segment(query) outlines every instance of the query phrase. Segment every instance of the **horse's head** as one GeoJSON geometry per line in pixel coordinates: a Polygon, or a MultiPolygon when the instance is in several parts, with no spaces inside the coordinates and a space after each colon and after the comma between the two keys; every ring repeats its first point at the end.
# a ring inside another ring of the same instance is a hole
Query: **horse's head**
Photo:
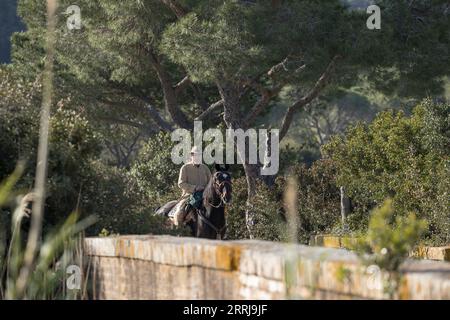
{"type": "Polygon", "coordinates": [[[228,171],[229,169],[229,165],[222,166],[217,164],[215,166],[215,170],[213,177],[213,184],[217,194],[219,195],[223,204],[225,205],[231,202],[232,196],[232,190],[231,175],[228,171]]]}
{"type": "Polygon", "coordinates": [[[224,237],[226,231],[225,210],[224,206],[231,202],[232,185],[231,184],[231,175],[228,171],[229,167],[228,165],[223,166],[216,164],[215,167],[215,171],[203,193],[204,204],[206,211],[198,210],[197,213],[198,218],[195,233],[198,238],[221,239],[224,237]]]}

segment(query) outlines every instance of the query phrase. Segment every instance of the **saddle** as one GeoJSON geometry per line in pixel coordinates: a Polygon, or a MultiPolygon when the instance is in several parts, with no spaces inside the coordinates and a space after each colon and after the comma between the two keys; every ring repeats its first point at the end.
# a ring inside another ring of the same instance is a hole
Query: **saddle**
{"type": "Polygon", "coordinates": [[[181,213],[181,215],[178,219],[179,223],[186,224],[193,220],[195,220],[195,213],[197,210],[201,210],[203,207],[203,191],[197,191],[195,192],[189,196],[185,204],[181,213]]]}
{"type": "Polygon", "coordinates": [[[186,212],[188,212],[193,209],[201,209],[203,205],[203,191],[197,191],[192,194],[189,197],[185,208],[186,212]]]}
{"type": "Polygon", "coordinates": [[[170,201],[155,211],[155,215],[158,215],[164,217],[168,217],[172,221],[174,225],[179,226],[187,223],[190,221],[195,219],[195,211],[203,207],[203,191],[196,191],[188,197],[170,201]]]}

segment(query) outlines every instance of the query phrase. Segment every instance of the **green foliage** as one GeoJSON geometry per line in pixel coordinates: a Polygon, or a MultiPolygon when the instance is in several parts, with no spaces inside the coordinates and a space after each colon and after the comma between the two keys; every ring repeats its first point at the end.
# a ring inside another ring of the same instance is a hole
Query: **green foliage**
{"type": "MultiPolygon", "coordinates": [[[[115,233],[145,233],[163,226],[159,221],[152,220],[151,215],[152,210],[145,198],[145,194],[139,191],[133,179],[125,170],[105,165],[100,159],[101,151],[101,139],[97,130],[83,113],[78,112],[70,99],[61,99],[52,113],[50,124],[50,143],[48,173],[48,185],[45,215],[44,230],[50,230],[66,219],[69,212],[78,210],[82,216],[94,215],[98,217],[97,223],[88,229],[86,233],[96,235],[104,228],[115,233]]],[[[37,96],[40,90],[39,82],[30,83],[18,77],[12,68],[1,67],[0,90],[2,98],[0,102],[0,150],[2,155],[0,159],[0,178],[6,178],[20,159],[27,160],[26,170],[17,185],[19,189],[30,190],[34,183],[35,160],[38,132],[37,96]]]]}
{"type": "Polygon", "coordinates": [[[390,271],[398,271],[399,266],[408,255],[420,239],[427,226],[427,222],[416,218],[415,214],[409,213],[406,217],[397,214],[392,205],[391,199],[385,201],[381,207],[377,208],[372,211],[367,234],[359,239],[357,246],[359,253],[364,261],[369,264],[376,264],[382,269],[390,271]]]}
{"type": "Polygon", "coordinates": [[[37,108],[32,108],[38,101],[38,96],[40,92],[40,84],[33,82],[25,81],[15,73],[13,68],[5,66],[0,66],[0,170],[0,180],[6,179],[9,174],[13,171],[17,161],[27,159],[29,149],[33,148],[37,141],[37,137],[30,134],[32,131],[37,132],[37,121],[38,115],[37,108]]]}
{"type": "Polygon", "coordinates": [[[146,233],[146,223],[149,212],[145,210],[145,203],[124,170],[108,166],[98,161],[89,164],[89,170],[83,178],[80,192],[73,195],[79,195],[79,199],[78,206],[83,214],[95,215],[98,222],[87,231],[91,235],[97,235],[104,229],[111,233],[128,234],[134,233],[139,234],[146,233]]]}
{"type": "Polygon", "coordinates": [[[201,82],[219,80],[237,81],[263,73],[290,54],[296,60],[290,68],[305,62],[306,68],[297,77],[293,77],[293,83],[301,79],[303,83],[315,80],[334,54],[340,54],[346,58],[339,66],[341,84],[348,86],[358,79],[357,73],[366,70],[371,82],[385,92],[424,97],[426,92],[443,94],[442,76],[449,75],[448,54],[448,39],[449,21],[446,13],[444,1],[423,1],[412,6],[409,1],[377,1],[383,11],[383,26],[381,31],[373,31],[365,27],[367,16],[365,10],[348,10],[342,1],[284,1],[275,9],[272,2],[268,0],[254,2],[250,5],[239,1],[209,1],[192,3],[189,7],[190,13],[166,27],[162,35],[160,50],[175,63],[186,68],[194,80],[201,82]]]}
{"type": "Polygon", "coordinates": [[[161,132],[160,134],[156,135],[147,141],[140,151],[138,156],[133,166],[130,171],[130,175],[135,179],[139,191],[147,197],[150,201],[159,202],[162,197],[171,190],[172,184],[178,180],[178,174],[180,166],[174,164],[171,160],[171,153],[174,143],[172,142],[169,134],[161,132]]]}
{"type": "MultiPolygon", "coordinates": [[[[78,146],[71,143],[59,144],[60,150],[54,152],[60,166],[53,165],[50,177],[50,195],[48,199],[49,211],[54,208],[55,221],[60,214],[62,207],[68,206],[77,207],[82,214],[96,215],[97,223],[87,230],[88,234],[95,235],[105,229],[114,234],[143,234],[151,232],[157,232],[158,228],[160,233],[166,230],[162,222],[152,217],[153,209],[150,199],[146,197],[146,193],[139,188],[139,180],[122,168],[118,168],[106,165],[93,155],[98,155],[99,150],[96,146],[98,142],[94,139],[90,142],[90,137],[95,137],[89,128],[74,121],[72,130],[70,125],[64,127],[67,133],[71,133],[69,138],[64,140],[70,142],[77,141],[78,134],[84,129],[88,132],[83,133],[82,145],[78,146]],[[89,136],[90,131],[94,136],[89,136]]],[[[57,138],[64,138],[64,134],[59,134],[57,138]]]]}
{"type": "MultiPolygon", "coordinates": [[[[73,295],[64,290],[66,278],[65,268],[72,263],[80,265],[80,261],[75,261],[75,254],[78,234],[94,222],[91,217],[78,222],[78,214],[73,213],[56,229],[46,234],[43,242],[38,244],[35,260],[31,265],[27,265],[24,257],[26,249],[29,245],[29,240],[22,236],[24,220],[27,219],[23,213],[23,207],[16,205],[13,216],[5,215],[5,211],[0,211],[0,299],[46,299],[75,298],[77,294],[73,295]],[[26,269],[29,273],[23,273],[26,269]]],[[[5,181],[0,184],[0,208],[7,204],[6,199],[10,198],[15,184],[24,170],[20,164],[12,175],[5,181]]]]}
{"type": "MultiPolygon", "coordinates": [[[[66,214],[78,207],[83,214],[97,213],[100,223],[90,230],[95,234],[106,228],[111,233],[143,232],[162,225],[149,216],[155,205],[178,197],[178,190],[172,187],[179,170],[170,160],[170,145],[167,136],[160,135],[147,142],[130,172],[105,165],[105,138],[121,143],[140,133],[145,137],[157,130],[146,104],[151,103],[156,111],[161,111],[166,101],[161,89],[161,76],[171,85],[188,75],[196,82],[175,97],[180,108],[196,116],[200,104],[204,107],[217,100],[216,81],[239,89],[249,79],[255,79],[258,84],[276,87],[279,83],[295,88],[298,97],[315,83],[333,56],[340,53],[344,58],[337,67],[339,85],[345,88],[353,86],[361,77],[389,94],[424,96],[442,92],[442,77],[449,74],[448,53],[448,15],[443,9],[444,1],[378,1],[383,8],[383,30],[373,31],[365,28],[366,12],[347,10],[341,1],[283,0],[277,8],[271,0],[251,1],[217,0],[179,1],[189,14],[178,18],[162,0],[135,1],[81,0],[76,3],[82,8],[82,30],[67,31],[64,10],[73,3],[69,0],[60,0],[55,73],[56,101],[60,101],[59,109],[53,111],[46,223],[51,226],[60,223],[66,214]],[[130,125],[132,130],[119,131],[98,122],[106,114],[109,121],[130,125]],[[266,71],[289,56],[281,71],[269,77],[266,71]],[[299,74],[294,72],[299,66],[305,66],[299,74]]],[[[431,106],[415,113],[412,121],[393,113],[384,113],[369,127],[361,125],[351,130],[347,138],[334,138],[328,148],[334,153],[332,165],[318,164],[310,169],[297,167],[302,242],[310,233],[330,231],[338,220],[338,186],[344,184],[351,193],[357,211],[349,218],[358,228],[368,221],[367,211],[390,195],[400,215],[412,210],[431,221],[427,238],[440,243],[449,242],[449,220],[448,105],[431,106]]],[[[19,1],[19,11],[29,31],[14,36],[13,60],[20,77],[10,74],[8,68],[0,68],[0,179],[10,173],[18,159],[28,158],[28,168],[19,186],[28,189],[33,185],[40,89],[39,78],[44,59],[45,1],[19,1]]],[[[282,182],[276,192],[259,186],[254,210],[259,220],[257,236],[269,239],[283,238],[278,230],[282,182]]],[[[230,236],[239,239],[247,234],[242,216],[245,206],[245,180],[237,179],[236,205],[232,208],[230,236]]],[[[318,156],[312,152],[288,149],[282,155],[282,171],[287,172],[288,162],[310,161],[318,156]]],[[[343,114],[333,108],[308,112],[309,118],[320,117],[322,123],[343,114]]],[[[252,89],[241,99],[239,107],[244,115],[257,99],[252,89]]],[[[274,123],[266,118],[260,126],[274,123]]]]}
{"type": "Polygon", "coordinates": [[[450,123],[450,105],[446,103],[434,103],[428,99],[416,107],[411,117],[407,117],[401,112],[381,112],[370,126],[359,124],[351,128],[344,137],[335,136],[330,143],[324,147],[324,151],[337,165],[337,183],[344,186],[353,200],[366,210],[382,203],[386,197],[391,197],[396,212],[401,215],[406,215],[410,211],[417,212],[420,218],[424,218],[430,223],[426,238],[435,243],[450,243],[450,199],[448,195],[448,182],[450,178],[449,162],[450,148],[448,143],[450,123]]]}
{"type": "Polygon", "coordinates": [[[448,0],[423,0],[412,3],[406,0],[395,1],[385,0],[379,0],[375,2],[382,8],[382,32],[378,39],[380,45],[377,49],[377,54],[372,54],[370,59],[379,58],[378,64],[386,66],[382,68],[374,68],[371,75],[375,80],[376,87],[387,93],[395,92],[401,96],[424,97],[443,93],[443,76],[448,75],[450,66],[447,60],[449,55],[450,23],[447,10],[448,0]]]}
{"type": "MultiPolygon", "coordinates": [[[[285,239],[285,223],[281,211],[281,206],[280,197],[282,196],[262,183],[257,184],[257,190],[251,211],[254,215],[256,223],[252,232],[255,238],[264,240],[277,241],[285,239]]],[[[246,225],[245,217],[247,193],[247,186],[245,177],[241,177],[233,180],[233,199],[231,205],[227,206],[226,210],[227,228],[227,239],[248,239],[249,235],[246,225]]]]}
{"type": "MultiPolygon", "coordinates": [[[[261,47],[252,42],[252,36],[249,32],[247,25],[251,20],[251,10],[243,10],[242,5],[233,1],[225,1],[213,11],[205,6],[205,12],[199,14],[193,13],[183,18],[180,22],[169,27],[165,32],[160,48],[173,60],[178,63],[186,66],[194,81],[201,82],[208,82],[213,81],[222,74],[231,79],[235,74],[249,70],[240,70],[244,61],[255,61],[262,58],[261,47]]],[[[213,5],[217,5],[219,1],[211,1],[213,5]]]]}
{"type": "MultiPolygon", "coordinates": [[[[336,169],[332,161],[326,160],[317,160],[309,169],[303,164],[294,165],[289,171],[288,176],[293,177],[298,181],[297,200],[297,206],[299,221],[298,238],[300,242],[307,244],[311,235],[330,232],[334,227],[340,223],[340,196],[339,189],[336,185],[335,176],[336,169]]],[[[277,181],[277,186],[279,193],[283,193],[286,187],[286,178],[280,177],[277,181]]]]}
{"type": "Polygon", "coordinates": [[[292,68],[303,61],[309,66],[302,75],[303,80],[317,76],[317,68],[323,67],[323,62],[330,58],[333,53],[344,52],[349,43],[344,34],[350,31],[343,6],[337,1],[322,2],[319,6],[316,1],[286,1],[280,10],[274,10],[271,1],[265,0],[249,5],[236,1],[215,1],[200,2],[191,8],[191,13],[167,27],[162,36],[160,50],[174,62],[185,67],[195,81],[208,82],[219,80],[239,81],[247,77],[252,77],[265,71],[291,54],[296,55],[301,53],[302,57],[295,57],[292,68]]]}
{"type": "Polygon", "coordinates": [[[76,158],[82,158],[95,157],[99,155],[99,147],[98,138],[92,124],[87,120],[85,116],[79,113],[74,110],[66,109],[62,100],[58,104],[58,108],[51,118],[51,137],[50,144],[55,146],[53,152],[66,158],[57,160],[66,164],[69,162],[76,161],[76,158]]]}
{"type": "Polygon", "coordinates": [[[280,148],[280,161],[279,159],[280,164],[279,173],[282,174],[288,174],[291,167],[296,164],[304,164],[307,166],[311,166],[314,162],[320,158],[320,154],[319,149],[314,147],[304,148],[293,147],[288,143],[284,147],[280,148]]]}

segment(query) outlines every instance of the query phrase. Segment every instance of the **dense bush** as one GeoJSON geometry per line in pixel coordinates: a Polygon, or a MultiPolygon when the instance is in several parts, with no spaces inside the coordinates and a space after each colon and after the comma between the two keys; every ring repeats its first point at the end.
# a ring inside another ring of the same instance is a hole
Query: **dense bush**
{"type": "Polygon", "coordinates": [[[130,171],[130,175],[134,178],[141,193],[145,195],[150,201],[160,203],[162,197],[171,190],[173,184],[177,182],[180,165],[175,165],[171,160],[171,153],[173,144],[169,134],[161,132],[153,137],[142,147],[136,160],[130,171]]]}
{"type": "MultiPolygon", "coordinates": [[[[335,179],[335,168],[331,160],[316,161],[309,169],[305,164],[297,164],[290,167],[285,175],[278,177],[272,187],[268,187],[262,183],[258,184],[256,195],[254,199],[253,208],[256,223],[252,230],[255,237],[261,239],[287,241],[287,229],[283,198],[288,177],[298,180],[297,199],[297,211],[299,224],[297,237],[301,243],[308,243],[310,236],[314,234],[335,231],[340,225],[340,194],[335,179]]],[[[233,203],[227,208],[228,238],[233,239],[249,238],[249,234],[246,227],[245,214],[247,194],[245,177],[233,179],[233,203]]]]}
{"type": "MultiPolygon", "coordinates": [[[[276,241],[285,239],[285,223],[281,211],[280,194],[262,183],[257,184],[257,191],[253,201],[252,211],[255,219],[255,224],[252,230],[253,237],[257,239],[276,241]]],[[[247,195],[247,186],[245,177],[233,179],[233,199],[231,204],[226,208],[227,228],[227,239],[248,239],[250,235],[247,229],[245,216],[247,195]]]]}
{"type": "MultiPolygon", "coordinates": [[[[299,229],[298,240],[306,244],[312,234],[323,233],[329,232],[340,223],[340,196],[339,189],[336,185],[335,176],[335,168],[331,160],[317,160],[309,169],[303,164],[294,165],[287,176],[296,178],[298,187],[297,194],[297,205],[299,220],[299,229]]],[[[280,194],[285,188],[286,182],[284,177],[280,177],[277,182],[280,194]]]]}
{"type": "Polygon", "coordinates": [[[381,204],[386,198],[391,197],[395,211],[404,216],[409,211],[417,212],[418,216],[427,220],[430,225],[425,238],[434,243],[450,243],[450,199],[449,195],[450,167],[450,105],[426,100],[414,109],[413,114],[409,117],[400,112],[387,111],[379,114],[370,125],[359,124],[351,128],[344,137],[334,137],[330,143],[324,147],[324,152],[336,163],[338,184],[346,187],[353,200],[368,208],[381,204]]]}
{"type": "MultiPolygon", "coordinates": [[[[166,232],[164,225],[150,214],[154,208],[149,206],[144,193],[140,192],[133,178],[124,170],[107,165],[100,159],[101,149],[100,141],[95,127],[73,104],[69,99],[61,99],[51,115],[50,130],[48,176],[48,186],[45,211],[44,231],[51,229],[66,219],[75,210],[79,210],[82,216],[95,215],[98,219],[97,223],[87,230],[88,234],[95,235],[104,229],[111,233],[131,233],[166,232]]],[[[32,191],[34,182],[37,141],[39,128],[39,99],[37,98],[40,88],[39,83],[27,83],[16,77],[10,69],[1,67],[0,72],[0,144],[0,181],[9,176],[20,159],[28,160],[26,169],[16,188],[23,192],[32,191]]],[[[7,210],[1,214],[6,218],[7,210]]]]}
{"type": "Polygon", "coordinates": [[[40,91],[40,85],[22,80],[15,74],[11,68],[4,66],[0,66],[0,156],[0,180],[4,180],[14,169],[18,159],[26,159],[29,154],[29,150],[36,145],[38,134],[31,135],[32,132],[38,133],[37,123],[36,119],[39,117],[38,108],[33,107],[38,104],[40,91]]]}
{"type": "MultiPolygon", "coordinates": [[[[46,222],[51,225],[55,225],[72,212],[77,209],[82,210],[86,186],[89,182],[89,178],[93,176],[92,171],[91,162],[98,158],[99,150],[94,130],[86,118],[72,110],[65,108],[64,103],[60,102],[59,107],[51,117],[50,124],[49,159],[48,168],[48,187],[46,205],[46,222]]],[[[25,180],[28,180],[31,188],[34,175],[34,167],[31,167],[25,180]]]]}
{"type": "Polygon", "coordinates": [[[382,269],[390,271],[397,271],[403,261],[407,258],[409,254],[414,248],[427,226],[427,222],[424,220],[417,219],[414,213],[409,213],[404,216],[395,214],[395,210],[393,209],[391,200],[387,199],[381,206],[376,208],[372,211],[368,227],[367,234],[360,237],[355,246],[361,257],[368,265],[376,264],[382,269]]]}
{"type": "Polygon", "coordinates": [[[285,174],[289,173],[289,169],[296,164],[304,164],[309,168],[314,162],[320,158],[320,153],[318,149],[316,150],[309,146],[301,147],[293,147],[288,144],[281,148],[280,149],[280,157],[279,164],[280,162],[279,174],[285,174]]]}
{"type": "Polygon", "coordinates": [[[81,197],[79,205],[83,214],[95,215],[98,219],[96,224],[88,230],[90,234],[98,234],[104,229],[111,233],[127,234],[128,233],[146,233],[150,215],[148,211],[144,210],[145,206],[139,194],[128,177],[126,172],[122,169],[108,166],[98,161],[90,163],[89,171],[83,179],[83,184],[81,192],[81,197]]]}

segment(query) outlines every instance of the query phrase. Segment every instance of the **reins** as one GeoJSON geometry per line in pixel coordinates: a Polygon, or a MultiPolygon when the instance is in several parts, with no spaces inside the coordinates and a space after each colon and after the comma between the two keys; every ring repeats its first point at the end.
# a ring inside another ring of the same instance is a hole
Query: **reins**
{"type": "Polygon", "coordinates": [[[203,216],[200,209],[197,209],[197,214],[200,219],[201,220],[207,225],[211,228],[216,232],[216,238],[220,240],[221,240],[221,235],[222,231],[226,228],[226,224],[221,228],[219,229],[210,222],[207,218],[203,216]]]}

